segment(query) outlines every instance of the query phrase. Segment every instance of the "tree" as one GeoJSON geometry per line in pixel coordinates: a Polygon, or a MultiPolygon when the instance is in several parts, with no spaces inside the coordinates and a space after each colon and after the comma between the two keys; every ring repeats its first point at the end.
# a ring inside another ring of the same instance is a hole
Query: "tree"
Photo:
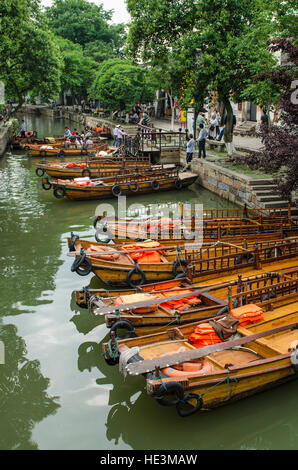
{"type": "Polygon", "coordinates": [[[71,92],[73,96],[82,97],[87,97],[87,90],[91,85],[94,79],[98,64],[94,61],[84,55],[83,49],[81,45],[75,44],[68,40],[57,36],[56,43],[59,47],[62,59],[61,88],[62,93],[69,91],[71,92]]]}
{"type": "Polygon", "coordinates": [[[145,3],[141,0],[128,0],[128,8],[132,18],[132,22],[128,37],[128,46],[135,55],[140,55],[145,58],[165,56],[178,43],[183,44],[183,39],[190,36],[192,45],[191,50],[196,52],[196,68],[202,70],[209,78],[209,89],[216,91],[223,102],[227,113],[227,122],[224,137],[229,153],[232,152],[232,136],[231,131],[233,120],[233,112],[231,101],[241,100],[243,92],[249,84],[250,80],[266,67],[271,67],[274,62],[274,57],[267,49],[266,44],[272,30],[271,19],[268,11],[262,12],[262,2],[258,0],[206,0],[202,1],[180,0],[157,0],[145,3]]]}
{"type": "Polygon", "coordinates": [[[139,102],[148,102],[154,100],[154,90],[148,81],[148,71],[139,65],[135,65],[128,61],[122,61],[118,59],[104,61],[100,67],[94,83],[89,92],[89,97],[98,98],[104,106],[113,111],[122,111],[129,112],[132,106],[139,102]]]}
{"type": "MultiPolygon", "coordinates": [[[[262,167],[266,171],[275,174],[279,192],[285,198],[291,201],[292,193],[298,189],[298,152],[297,148],[298,128],[298,94],[297,90],[298,82],[298,47],[293,45],[289,40],[284,39],[275,42],[271,45],[271,49],[275,51],[280,51],[287,56],[287,63],[281,65],[268,75],[262,74],[257,78],[262,82],[269,79],[273,87],[278,86],[281,91],[279,103],[279,123],[264,129],[262,132],[264,139],[264,147],[260,153],[256,155],[250,155],[245,159],[245,163],[253,169],[262,167]]],[[[234,163],[238,163],[237,158],[234,163]]]]}
{"type": "Polygon", "coordinates": [[[119,25],[115,26],[108,23],[112,16],[112,11],[105,11],[102,5],[99,6],[85,0],[55,0],[52,6],[46,8],[46,14],[49,21],[49,25],[52,31],[57,35],[76,43],[80,44],[84,47],[89,43],[96,41],[101,41],[114,47],[118,48],[123,41],[124,31],[124,25],[119,25]]]}
{"type": "Polygon", "coordinates": [[[43,17],[40,12],[38,1],[30,0],[13,0],[13,2],[6,0],[0,4],[0,19],[1,31],[0,54],[0,78],[4,81],[6,88],[6,94],[17,99],[20,105],[22,105],[24,98],[31,91],[36,95],[41,95],[46,99],[56,96],[59,92],[60,84],[61,59],[59,54],[59,50],[55,44],[53,36],[47,29],[43,17]]]}
{"type": "Polygon", "coordinates": [[[169,54],[161,60],[152,61],[150,65],[152,81],[156,89],[161,89],[165,91],[168,96],[170,102],[171,110],[171,129],[174,130],[175,104],[175,98],[180,95],[183,72],[175,54],[169,54]]]}

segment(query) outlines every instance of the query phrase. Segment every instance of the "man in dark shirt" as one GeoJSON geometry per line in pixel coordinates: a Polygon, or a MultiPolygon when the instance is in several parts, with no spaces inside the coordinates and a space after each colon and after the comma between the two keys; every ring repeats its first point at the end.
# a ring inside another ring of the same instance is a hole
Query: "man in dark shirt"
{"type": "Polygon", "coordinates": [[[263,143],[265,139],[265,137],[268,131],[269,119],[267,113],[268,112],[264,109],[261,117],[260,130],[262,135],[261,142],[263,143]]]}

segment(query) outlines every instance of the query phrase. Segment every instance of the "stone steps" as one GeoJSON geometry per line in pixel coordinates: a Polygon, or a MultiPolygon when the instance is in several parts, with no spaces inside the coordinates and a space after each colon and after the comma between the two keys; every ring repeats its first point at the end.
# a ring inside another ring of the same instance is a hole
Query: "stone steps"
{"type": "Polygon", "coordinates": [[[257,199],[258,199],[260,203],[265,202],[278,202],[282,203],[286,202],[286,206],[282,205],[276,207],[286,207],[287,205],[287,201],[284,201],[280,200],[280,196],[278,195],[269,195],[261,196],[257,195],[257,199]]]}
{"type": "Polygon", "coordinates": [[[271,186],[277,186],[274,184],[274,180],[272,178],[269,178],[265,179],[254,179],[250,180],[248,184],[253,187],[266,186],[270,185],[271,186]]]}
{"type": "MultiPolygon", "coordinates": [[[[261,207],[262,206],[265,208],[283,208],[287,209],[288,205],[288,201],[287,200],[283,200],[279,199],[280,200],[272,201],[265,201],[261,203],[261,207]]],[[[295,209],[294,206],[293,209],[295,209]]]]}
{"type": "Polygon", "coordinates": [[[257,192],[262,191],[276,191],[277,187],[276,185],[271,185],[272,184],[268,185],[263,185],[255,186],[251,186],[251,189],[257,193],[257,192]]]}

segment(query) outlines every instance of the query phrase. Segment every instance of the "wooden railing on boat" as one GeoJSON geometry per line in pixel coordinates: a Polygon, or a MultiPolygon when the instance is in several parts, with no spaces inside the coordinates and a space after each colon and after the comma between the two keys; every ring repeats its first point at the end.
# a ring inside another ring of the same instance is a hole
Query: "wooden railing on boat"
{"type": "Polygon", "coordinates": [[[271,222],[275,219],[291,219],[291,203],[288,204],[288,212],[286,215],[283,208],[270,208],[266,209],[250,208],[245,204],[243,208],[229,208],[191,209],[183,203],[180,204],[182,217],[186,214],[190,215],[195,214],[195,217],[203,218],[207,220],[209,219],[248,218],[260,220],[270,218],[271,222]]]}
{"type": "Polygon", "coordinates": [[[244,286],[248,289],[237,293],[231,296],[231,287],[228,288],[228,308],[230,313],[232,308],[238,307],[243,305],[259,303],[266,305],[271,309],[273,304],[283,298],[285,299],[294,296],[298,296],[298,278],[296,278],[263,286],[259,288],[253,289],[249,289],[250,285],[248,284],[244,286]]]}
{"type": "MultiPolygon", "coordinates": [[[[213,258],[193,259],[190,253],[187,254],[187,258],[189,266],[190,276],[195,276],[205,272],[218,273],[235,269],[236,266],[246,267],[253,266],[257,269],[261,268],[262,263],[268,263],[274,261],[298,256],[298,239],[285,240],[284,242],[280,242],[268,248],[265,241],[255,245],[255,250],[246,250],[234,248],[236,252],[222,255],[214,254],[213,258]]],[[[207,254],[209,249],[207,248],[207,254]]]]}

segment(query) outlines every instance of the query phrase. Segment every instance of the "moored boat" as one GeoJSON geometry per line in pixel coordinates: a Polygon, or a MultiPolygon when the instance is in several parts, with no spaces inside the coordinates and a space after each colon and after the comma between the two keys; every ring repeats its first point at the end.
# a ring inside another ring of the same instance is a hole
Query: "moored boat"
{"type": "Polygon", "coordinates": [[[30,156],[44,157],[71,157],[83,155],[91,155],[101,151],[106,151],[108,147],[105,141],[100,141],[99,142],[95,142],[92,148],[83,148],[80,146],[72,145],[68,148],[63,147],[65,146],[59,145],[46,144],[40,145],[37,144],[27,145],[25,149],[30,156]]]}
{"type": "Polygon", "coordinates": [[[87,185],[78,184],[74,181],[60,180],[54,180],[48,181],[46,178],[41,182],[50,184],[53,189],[54,195],[58,200],[65,196],[72,200],[87,200],[117,197],[124,195],[128,196],[176,189],[179,190],[189,187],[197,179],[198,175],[189,172],[179,173],[178,169],[166,169],[161,172],[150,170],[151,171],[126,172],[125,175],[119,175],[115,176],[113,181],[105,178],[91,179],[87,185]]]}
{"type": "MultiPolygon", "coordinates": [[[[186,277],[180,277],[176,279],[146,284],[134,287],[109,290],[102,288],[85,287],[74,291],[77,305],[81,308],[85,308],[92,312],[94,308],[103,306],[102,301],[109,300],[113,306],[113,299],[120,296],[127,296],[138,293],[149,293],[153,291],[163,291],[194,287],[203,289],[208,287],[208,284],[204,285],[200,283],[193,283],[186,277]]],[[[251,290],[275,282],[279,282],[284,279],[292,279],[297,277],[298,273],[298,265],[297,268],[274,271],[269,271],[263,274],[244,277],[240,274],[235,278],[225,283],[215,284],[211,284],[212,288],[217,289],[217,297],[224,300],[226,299],[226,288],[232,287],[232,294],[236,293],[235,288],[238,292],[238,285],[246,285],[251,290]]]]}
{"type": "Polygon", "coordinates": [[[124,243],[135,239],[144,240],[149,238],[160,241],[165,244],[181,243],[184,238],[189,241],[195,237],[196,232],[200,231],[205,239],[229,240],[240,241],[246,239],[251,233],[252,237],[256,234],[264,235],[278,230],[281,239],[285,236],[298,235],[298,224],[297,220],[292,218],[290,208],[287,215],[282,214],[279,210],[273,209],[269,211],[241,209],[221,210],[192,210],[185,213],[183,204],[176,209],[181,215],[174,218],[169,218],[163,217],[156,219],[147,217],[143,218],[120,219],[116,217],[108,217],[104,214],[96,217],[94,221],[94,227],[96,231],[95,237],[97,241],[103,241],[100,236],[103,234],[105,240],[109,234],[109,240],[113,240],[117,244],[124,243]],[[213,213],[219,217],[213,216],[213,213]]]}
{"type": "MultiPolygon", "coordinates": [[[[109,365],[119,364],[120,371],[125,375],[144,375],[147,382],[147,392],[161,405],[175,405],[180,416],[188,416],[198,411],[219,406],[297,378],[298,374],[298,297],[296,280],[282,285],[276,284],[276,288],[289,289],[274,299],[270,298],[258,304],[247,304],[234,308],[229,307],[229,313],[221,318],[204,321],[169,329],[165,332],[117,341],[113,331],[111,335],[111,340],[103,345],[104,356],[109,365]]],[[[243,304],[243,292],[231,297],[230,304],[236,299],[243,304]]],[[[272,286],[261,289],[258,295],[270,294],[272,286]]]]}
{"type": "MultiPolygon", "coordinates": [[[[108,171],[110,175],[112,170],[114,175],[121,174],[122,170],[128,171],[127,170],[136,172],[144,168],[148,169],[151,168],[150,158],[136,158],[132,159],[120,156],[115,156],[111,154],[95,159],[90,159],[84,162],[71,162],[67,163],[63,162],[38,162],[36,170],[36,175],[42,177],[45,173],[50,177],[56,179],[73,179],[82,176],[87,176],[90,178],[104,177],[108,171]]],[[[175,165],[153,165],[153,169],[162,167],[165,168],[173,168],[175,165]]]]}
{"type": "Polygon", "coordinates": [[[258,271],[261,273],[265,267],[269,270],[275,270],[294,267],[297,261],[298,249],[298,238],[292,238],[276,241],[262,241],[253,247],[247,249],[241,246],[215,245],[199,249],[177,248],[153,247],[145,248],[139,245],[129,250],[125,246],[118,250],[117,247],[102,245],[80,240],[70,239],[68,241],[71,250],[81,247],[79,251],[72,252],[68,255],[76,257],[71,269],[81,275],[88,275],[91,271],[104,282],[111,285],[140,285],[149,282],[156,282],[175,278],[179,274],[186,275],[195,282],[203,282],[226,275],[230,275],[240,272],[258,271]],[[108,249],[111,253],[103,252],[108,249]]]}
{"type": "MultiPolygon", "coordinates": [[[[179,326],[189,323],[225,314],[228,310],[228,301],[235,307],[242,303],[246,305],[252,302],[262,307],[263,303],[271,299],[283,301],[298,292],[298,268],[283,272],[268,272],[261,276],[256,276],[242,279],[241,274],[234,282],[222,283],[208,287],[198,287],[184,281],[179,287],[169,284],[165,287],[157,284],[152,286],[150,291],[137,292],[133,294],[126,295],[122,293],[117,296],[97,297],[90,300],[89,307],[93,303],[97,306],[93,311],[94,316],[104,316],[106,325],[121,338],[119,331],[124,330],[126,337],[140,336],[164,331],[170,327],[179,326]],[[233,298],[232,295],[243,293],[242,297],[233,298]]],[[[180,281],[172,281],[173,285],[180,281]]]]}

